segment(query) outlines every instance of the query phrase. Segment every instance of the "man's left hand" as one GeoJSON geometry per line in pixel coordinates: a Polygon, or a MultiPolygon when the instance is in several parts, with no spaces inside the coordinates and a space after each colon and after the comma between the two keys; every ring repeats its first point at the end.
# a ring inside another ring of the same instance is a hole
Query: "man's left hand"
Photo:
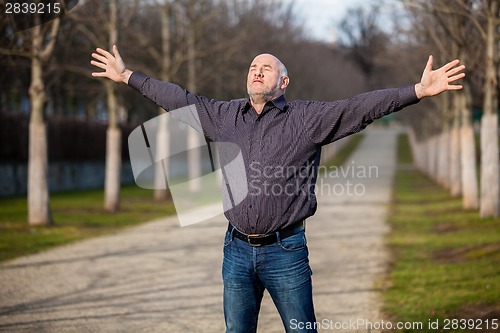
{"type": "Polygon", "coordinates": [[[465,69],[464,65],[457,66],[461,62],[458,60],[454,60],[450,62],[438,69],[432,71],[433,61],[432,55],[430,55],[427,64],[425,68],[420,83],[415,84],[415,91],[418,98],[420,99],[437,95],[448,90],[460,90],[464,86],[451,84],[456,81],[465,77],[465,73],[459,73],[465,69]]]}

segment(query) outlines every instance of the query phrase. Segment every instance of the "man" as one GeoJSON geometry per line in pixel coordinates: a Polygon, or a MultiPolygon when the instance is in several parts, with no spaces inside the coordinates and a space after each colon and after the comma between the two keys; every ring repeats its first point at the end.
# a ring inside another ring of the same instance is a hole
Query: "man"
{"type": "Polygon", "coordinates": [[[248,98],[225,102],[212,100],[189,92],[174,84],[158,81],[127,69],[115,45],[112,54],[98,47],[91,63],[105,71],[92,73],[96,77],[106,77],[115,81],[126,83],[168,111],[195,104],[204,134],[213,141],[234,142],[241,149],[251,190],[247,198],[224,213],[230,222],[224,241],[224,258],[222,272],[224,284],[224,310],[227,332],[255,332],[263,291],[267,289],[281,316],[286,332],[315,332],[315,330],[297,330],[297,324],[292,329],[291,323],[312,323],[316,321],[313,307],[311,273],[309,265],[304,226],[304,220],[313,215],[316,209],[316,198],[314,192],[321,147],[336,140],[362,130],[375,119],[418,102],[422,98],[436,95],[447,90],[458,90],[463,86],[450,84],[464,77],[464,66],[458,66],[459,61],[455,60],[436,70],[432,70],[433,59],[430,55],[420,83],[403,88],[380,90],[355,96],[347,100],[332,102],[306,101],[287,102],[283,95],[290,81],[286,68],[278,58],[269,54],[258,55],[251,63],[247,78],[248,98]],[[269,191],[270,186],[282,191],[269,191]]]}

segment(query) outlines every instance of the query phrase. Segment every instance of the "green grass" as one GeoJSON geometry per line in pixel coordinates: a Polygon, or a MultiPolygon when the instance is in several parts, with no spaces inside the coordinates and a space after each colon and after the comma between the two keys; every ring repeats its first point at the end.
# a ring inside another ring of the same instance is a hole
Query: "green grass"
{"type": "Polygon", "coordinates": [[[49,227],[37,227],[29,226],[27,219],[27,205],[26,198],[12,198],[0,200],[0,261],[4,261],[15,257],[35,253],[56,246],[121,230],[126,227],[139,224],[146,221],[175,213],[173,202],[158,203],[153,200],[153,192],[133,185],[121,188],[121,208],[117,213],[111,214],[104,211],[103,206],[103,190],[93,190],[51,194],[51,208],[54,225],[49,227]]]}
{"type": "Polygon", "coordinates": [[[347,159],[357,148],[361,142],[364,136],[364,133],[359,133],[352,136],[349,140],[332,158],[327,161],[324,165],[328,167],[333,166],[341,166],[347,159]]]}
{"type": "MultiPolygon", "coordinates": [[[[443,323],[446,318],[471,319],[491,319],[496,318],[500,322],[500,219],[480,219],[477,211],[463,211],[460,198],[451,198],[447,192],[436,185],[424,175],[408,166],[412,161],[406,134],[398,139],[398,162],[400,166],[395,177],[392,206],[389,220],[392,230],[388,237],[388,241],[393,257],[384,296],[384,310],[394,322],[424,322],[424,331],[429,320],[440,320],[441,328],[433,331],[462,332],[458,329],[444,330],[443,323]]],[[[483,326],[483,332],[493,331],[483,326]]],[[[401,332],[418,332],[418,330],[405,330],[401,332]]]]}

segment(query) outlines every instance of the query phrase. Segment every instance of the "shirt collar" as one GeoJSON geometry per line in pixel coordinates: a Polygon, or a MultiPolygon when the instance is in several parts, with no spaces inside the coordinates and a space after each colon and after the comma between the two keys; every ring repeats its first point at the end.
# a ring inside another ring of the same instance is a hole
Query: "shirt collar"
{"type": "Polygon", "coordinates": [[[284,111],[285,110],[286,102],[287,104],[284,94],[271,101],[274,105],[276,107],[282,111],[284,111]]]}
{"type": "MultiPolygon", "coordinates": [[[[270,105],[268,104],[270,103],[275,107],[279,109],[280,111],[284,111],[287,103],[285,96],[284,97],[284,94],[266,103],[266,105],[270,105]]],[[[246,105],[245,106],[245,110],[248,111],[251,107],[250,99],[247,99],[246,105]]]]}

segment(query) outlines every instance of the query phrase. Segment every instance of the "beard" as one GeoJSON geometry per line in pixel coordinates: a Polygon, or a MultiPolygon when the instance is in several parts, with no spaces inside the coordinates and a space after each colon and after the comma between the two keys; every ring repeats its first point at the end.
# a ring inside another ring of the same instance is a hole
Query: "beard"
{"type": "Polygon", "coordinates": [[[266,87],[262,89],[259,91],[254,91],[250,86],[247,90],[249,97],[252,101],[254,103],[260,104],[264,104],[269,101],[270,101],[276,97],[276,93],[279,89],[280,85],[279,81],[276,86],[272,89],[266,87]]]}
{"type": "Polygon", "coordinates": [[[273,95],[274,95],[272,90],[268,88],[258,92],[254,92],[249,89],[248,94],[252,102],[259,104],[263,104],[273,99],[273,95]]]}

